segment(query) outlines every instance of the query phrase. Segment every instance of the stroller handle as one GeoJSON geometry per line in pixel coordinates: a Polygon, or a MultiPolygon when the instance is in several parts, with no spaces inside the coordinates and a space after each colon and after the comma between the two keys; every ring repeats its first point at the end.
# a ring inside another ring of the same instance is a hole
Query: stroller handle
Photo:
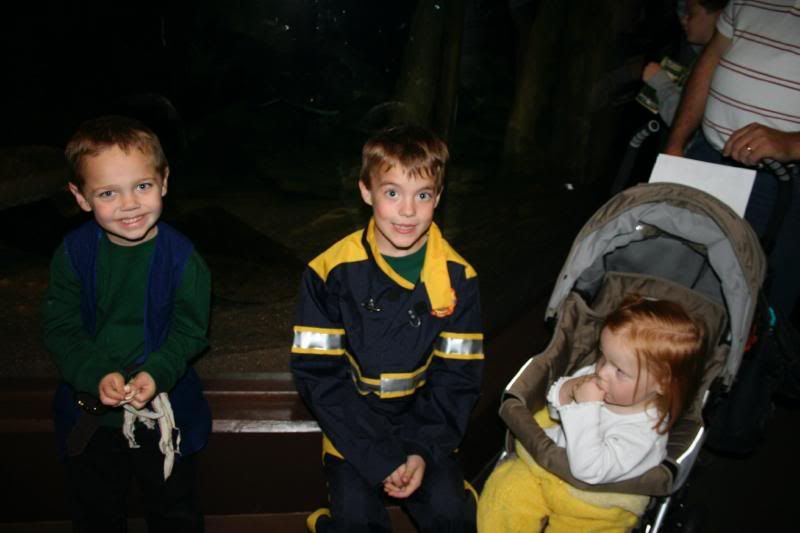
{"type": "Polygon", "coordinates": [[[612,196],[624,189],[630,180],[631,173],[638,150],[646,139],[651,135],[660,131],[661,127],[659,120],[651,119],[630,139],[620,167],[610,190],[610,195],[612,196]]]}

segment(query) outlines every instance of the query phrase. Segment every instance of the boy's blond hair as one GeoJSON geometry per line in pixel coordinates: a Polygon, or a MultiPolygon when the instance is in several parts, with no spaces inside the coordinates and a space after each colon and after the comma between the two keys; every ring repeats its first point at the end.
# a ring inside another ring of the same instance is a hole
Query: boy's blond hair
{"type": "Polygon", "coordinates": [[[626,297],[621,306],[606,318],[605,327],[623,339],[625,344],[635,353],[640,369],[644,367],[659,384],[662,392],[653,402],[659,413],[659,419],[656,425],[660,432],[666,433],[678,419],[696,392],[700,382],[706,345],[704,326],[692,319],[679,304],[665,300],[653,300],[632,293],[626,297]]]}
{"type": "Polygon", "coordinates": [[[116,146],[126,153],[133,149],[137,149],[142,153],[150,156],[155,169],[161,177],[165,176],[168,167],[168,163],[159,139],[153,131],[138,120],[123,116],[110,115],[84,121],[78,128],[66,145],[65,154],[70,170],[70,181],[79,188],[83,187],[84,179],[82,172],[84,158],[96,156],[106,150],[116,146]]]}
{"type": "Polygon", "coordinates": [[[412,178],[422,177],[432,180],[437,194],[443,187],[445,165],[449,157],[448,147],[440,137],[426,128],[414,125],[402,125],[382,130],[370,138],[365,144],[362,151],[362,165],[359,180],[370,190],[372,179],[398,165],[405,169],[412,178]]]}

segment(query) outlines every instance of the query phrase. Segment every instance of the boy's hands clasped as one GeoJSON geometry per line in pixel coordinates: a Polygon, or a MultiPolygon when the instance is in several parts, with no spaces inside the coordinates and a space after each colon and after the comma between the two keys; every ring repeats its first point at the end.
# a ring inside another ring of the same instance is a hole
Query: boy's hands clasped
{"type": "Polygon", "coordinates": [[[384,490],[389,496],[402,499],[411,496],[418,489],[422,482],[426,466],[425,460],[420,455],[409,455],[405,463],[401,465],[383,481],[384,490]]]}
{"type": "Polygon", "coordinates": [[[118,406],[126,399],[126,395],[124,377],[118,372],[106,374],[100,381],[98,387],[99,397],[102,404],[110,406],[118,406]]]}
{"type": "Polygon", "coordinates": [[[116,372],[112,372],[103,377],[99,382],[98,389],[100,401],[105,405],[116,407],[129,403],[137,409],[141,409],[154,397],[156,390],[156,385],[154,380],[150,374],[146,372],[139,372],[126,384],[121,373],[116,372]]]}

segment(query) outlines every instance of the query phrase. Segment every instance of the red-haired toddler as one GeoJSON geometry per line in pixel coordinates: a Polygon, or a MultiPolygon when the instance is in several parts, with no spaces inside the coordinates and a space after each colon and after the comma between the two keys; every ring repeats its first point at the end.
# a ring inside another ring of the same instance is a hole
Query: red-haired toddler
{"type": "MultiPolygon", "coordinates": [[[[606,318],[600,337],[597,362],[556,381],[547,394],[549,419],[544,409],[536,418],[556,445],[566,449],[571,473],[576,478],[590,484],[608,483],[637,477],[665,459],[668,432],[694,394],[702,371],[703,329],[678,304],[663,300],[655,300],[633,295],[606,318]]],[[[646,497],[579,491],[538,465],[517,441],[517,456],[499,465],[487,481],[479,506],[478,523],[480,531],[535,531],[537,525],[549,532],[566,531],[624,531],[634,526],[646,503],[646,497]]]]}

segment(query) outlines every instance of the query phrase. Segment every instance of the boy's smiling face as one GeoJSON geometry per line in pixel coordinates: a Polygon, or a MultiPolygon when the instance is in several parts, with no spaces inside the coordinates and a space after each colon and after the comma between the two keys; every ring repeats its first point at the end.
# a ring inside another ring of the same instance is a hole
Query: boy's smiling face
{"type": "Polygon", "coordinates": [[[432,222],[435,208],[438,204],[441,193],[436,191],[432,179],[422,176],[410,176],[405,168],[395,163],[389,170],[375,175],[369,188],[359,180],[359,187],[364,201],[373,208],[373,215],[375,222],[377,247],[383,255],[398,257],[409,255],[419,250],[426,242],[428,230],[432,222]]]}
{"type": "Polygon", "coordinates": [[[83,185],[79,188],[70,182],[69,187],[77,202],[84,211],[93,212],[97,222],[105,231],[110,241],[121,246],[134,246],[152,239],[157,233],[156,225],[162,210],[162,199],[167,193],[168,168],[163,177],[157,172],[151,156],[134,147],[127,153],[116,145],[101,152],[95,156],[87,156],[82,163],[83,185]]]}

